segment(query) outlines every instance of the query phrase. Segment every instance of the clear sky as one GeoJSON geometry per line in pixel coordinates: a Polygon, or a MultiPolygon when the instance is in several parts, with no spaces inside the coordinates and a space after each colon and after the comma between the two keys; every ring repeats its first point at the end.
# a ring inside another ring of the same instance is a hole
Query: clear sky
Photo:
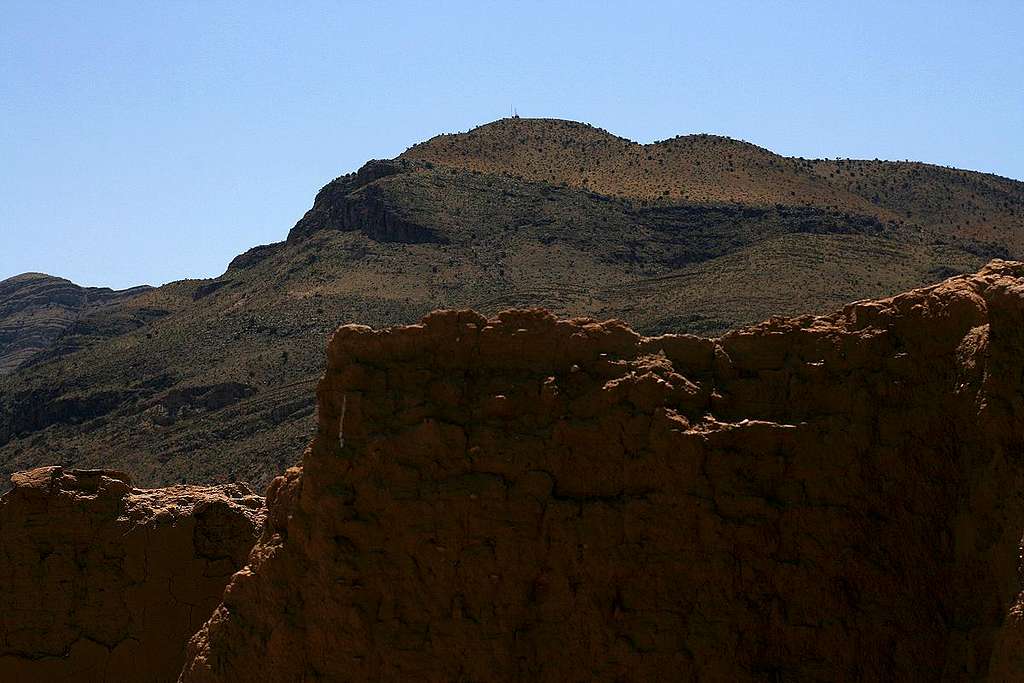
{"type": "Polygon", "coordinates": [[[372,158],[387,158],[436,133],[460,131],[506,115],[513,104],[521,115],[580,119],[642,143],[697,131],[740,137],[786,155],[923,160],[1024,179],[1024,0],[744,2],[330,2],[54,2],[0,0],[0,279],[29,269],[64,276],[82,284],[120,287],[221,274],[231,257],[256,244],[282,240],[324,183],[372,158]]]}

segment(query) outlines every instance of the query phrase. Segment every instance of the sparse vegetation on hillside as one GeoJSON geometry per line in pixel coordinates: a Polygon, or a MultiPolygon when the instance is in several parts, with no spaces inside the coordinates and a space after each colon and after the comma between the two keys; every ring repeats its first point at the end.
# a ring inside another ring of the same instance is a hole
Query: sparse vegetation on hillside
{"type": "Polygon", "coordinates": [[[377,326],[413,322],[434,308],[474,308],[486,314],[510,307],[543,306],[562,316],[619,317],[646,334],[677,331],[711,335],[773,315],[826,312],[854,299],[884,296],[976,269],[991,257],[1021,255],[1020,205],[1024,184],[967,172],[879,162],[828,162],[781,158],[754,145],[712,136],[686,136],[643,147],[581,123],[520,119],[501,121],[465,134],[435,138],[390,161],[375,161],[326,185],[285,242],[254,248],[234,260],[218,279],[175,282],[77,318],[60,337],[0,381],[0,467],[7,472],[56,461],[67,465],[121,467],[145,484],[242,479],[259,486],[286,467],[310,437],[313,387],[322,370],[322,343],[338,324],[356,322],[377,326]],[[985,230],[957,230],[957,221],[985,226],[985,230]]]}

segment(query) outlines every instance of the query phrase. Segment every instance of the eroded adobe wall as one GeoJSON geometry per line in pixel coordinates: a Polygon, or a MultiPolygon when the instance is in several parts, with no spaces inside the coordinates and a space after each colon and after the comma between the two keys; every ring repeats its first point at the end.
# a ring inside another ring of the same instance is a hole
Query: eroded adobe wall
{"type": "Polygon", "coordinates": [[[433,313],[419,325],[380,330],[357,326],[340,327],[329,347],[329,368],[319,388],[320,431],[299,468],[276,480],[268,493],[269,522],[247,568],[234,577],[217,612],[192,641],[182,681],[287,680],[891,680],[986,677],[998,631],[1016,591],[1017,544],[1024,522],[1021,503],[1024,337],[1024,265],[996,261],[980,273],[883,301],[856,303],[829,317],[776,320],[711,341],[682,336],[642,338],[617,322],[559,321],[541,311],[509,311],[489,320],[469,311],[433,313]]]}
{"type": "Polygon", "coordinates": [[[135,489],[126,474],[103,470],[77,470],[49,467],[13,475],[13,487],[0,501],[0,681],[175,681],[180,671],[185,644],[215,608],[231,575],[243,565],[259,532],[263,513],[263,500],[240,484],[207,487],[181,486],[151,490],[135,489]]]}

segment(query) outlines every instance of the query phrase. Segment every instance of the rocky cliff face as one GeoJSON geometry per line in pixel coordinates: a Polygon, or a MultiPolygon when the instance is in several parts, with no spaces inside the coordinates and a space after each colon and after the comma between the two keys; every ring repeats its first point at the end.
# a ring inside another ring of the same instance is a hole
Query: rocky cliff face
{"type": "Polygon", "coordinates": [[[542,311],[508,311],[489,319],[472,312],[436,312],[417,325],[379,330],[342,326],[330,343],[328,371],[319,385],[319,430],[302,463],[270,485],[267,524],[246,568],[232,577],[222,603],[191,642],[182,682],[253,680],[958,680],[1021,676],[1017,564],[1024,519],[1024,263],[994,262],[979,273],[885,300],[857,302],[830,316],[777,319],[712,340],[683,336],[640,337],[621,323],[557,319],[542,311]]]}
{"type": "Polygon", "coordinates": [[[196,487],[178,486],[165,489],[135,489],[126,474],[102,470],[71,470],[51,466],[13,475],[14,488],[0,500],[0,681],[174,681],[180,671],[185,644],[218,603],[229,576],[243,565],[262,523],[262,499],[241,486],[196,487]]]}

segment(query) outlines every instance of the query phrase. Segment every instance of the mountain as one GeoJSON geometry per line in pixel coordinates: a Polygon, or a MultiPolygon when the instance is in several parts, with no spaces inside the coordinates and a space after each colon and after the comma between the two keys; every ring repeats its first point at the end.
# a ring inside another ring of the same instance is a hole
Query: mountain
{"type": "Polygon", "coordinates": [[[464,134],[442,135],[409,149],[402,157],[488,173],[511,174],[519,178],[586,188],[607,195],[676,202],[804,205],[874,216],[883,221],[896,221],[985,242],[1009,244],[1018,252],[1024,245],[1021,183],[1007,178],[919,163],[857,160],[812,160],[782,157],[752,144],[718,136],[690,135],[642,146],[585,124],[556,120],[504,119],[464,134]]]}
{"type": "Polygon", "coordinates": [[[474,308],[487,315],[509,307],[544,306],[558,315],[622,319],[642,333],[688,332],[711,336],[776,315],[820,313],[859,299],[884,296],[975,270],[992,258],[1024,255],[1024,182],[907,162],[813,161],[782,157],[748,143],[712,136],[689,136],[643,146],[584,124],[544,119],[505,119],[462,134],[435,137],[390,160],[376,160],[327,184],[282,242],[254,248],[234,259],[220,278],[174,282],[79,315],[48,347],[0,379],[0,470],[6,473],[46,463],[131,470],[141,485],[242,479],[261,486],[288,465],[309,439],[314,407],[310,392],[322,372],[321,347],[338,324],[352,322],[378,326],[413,322],[435,308],[474,308]]]}
{"type": "MultiPolygon", "coordinates": [[[[84,288],[64,279],[38,273],[27,273],[0,281],[0,375],[11,372],[37,354],[49,348],[82,317],[123,301],[149,288],[141,287],[120,291],[103,288],[84,288]]],[[[85,328],[72,332],[79,335],[86,334],[85,328]]]]}

